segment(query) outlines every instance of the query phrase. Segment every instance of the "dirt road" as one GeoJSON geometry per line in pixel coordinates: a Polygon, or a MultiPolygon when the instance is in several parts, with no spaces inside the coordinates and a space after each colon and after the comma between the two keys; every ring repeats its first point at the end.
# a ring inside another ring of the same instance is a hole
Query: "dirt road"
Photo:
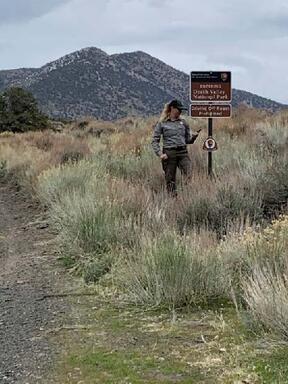
{"type": "Polygon", "coordinates": [[[63,278],[63,273],[57,264],[56,256],[50,253],[51,245],[55,236],[51,232],[44,214],[22,191],[18,191],[14,186],[8,185],[0,181],[0,384],[23,383],[28,384],[50,382],[47,374],[50,370],[57,355],[57,347],[49,342],[46,330],[61,325],[65,318],[68,308],[65,298],[49,299],[45,296],[64,290],[63,284],[67,284],[67,277],[63,278]]]}

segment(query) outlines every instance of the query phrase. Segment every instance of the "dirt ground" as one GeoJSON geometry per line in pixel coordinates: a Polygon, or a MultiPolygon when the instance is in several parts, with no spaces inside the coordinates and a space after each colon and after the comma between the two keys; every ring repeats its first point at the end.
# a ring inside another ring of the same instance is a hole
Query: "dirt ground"
{"type": "Polygon", "coordinates": [[[57,345],[52,345],[48,338],[47,329],[52,329],[66,323],[69,310],[66,297],[58,297],[54,295],[72,288],[69,284],[69,278],[58,265],[56,255],[51,252],[51,244],[55,236],[50,229],[45,215],[38,205],[14,185],[1,181],[0,180],[0,346],[0,384],[23,383],[28,384],[49,382],[48,374],[57,356],[57,345]]]}

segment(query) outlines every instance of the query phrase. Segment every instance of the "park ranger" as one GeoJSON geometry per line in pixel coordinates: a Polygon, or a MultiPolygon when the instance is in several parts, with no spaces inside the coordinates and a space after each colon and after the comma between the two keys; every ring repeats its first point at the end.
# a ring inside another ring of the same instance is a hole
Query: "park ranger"
{"type": "Polygon", "coordinates": [[[192,134],[189,126],[185,120],[180,117],[181,112],[188,109],[183,107],[182,103],[178,99],[174,99],[165,105],[159,120],[154,129],[152,141],[152,147],[156,155],[160,157],[165,175],[166,186],[168,193],[173,196],[177,196],[176,187],[176,175],[177,167],[179,167],[181,173],[187,180],[191,175],[191,161],[187,149],[187,144],[192,144],[198,136],[200,129],[196,134],[192,134]],[[163,140],[163,150],[160,149],[160,143],[161,135],[163,140]]]}

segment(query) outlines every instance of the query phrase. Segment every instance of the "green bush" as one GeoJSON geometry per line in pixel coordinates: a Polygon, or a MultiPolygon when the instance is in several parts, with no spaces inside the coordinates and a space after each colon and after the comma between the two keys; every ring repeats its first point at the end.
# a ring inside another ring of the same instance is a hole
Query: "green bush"
{"type": "Polygon", "coordinates": [[[243,283],[243,297],[250,315],[253,321],[251,325],[256,324],[257,328],[262,327],[264,330],[269,331],[280,336],[283,340],[288,341],[288,299],[287,278],[287,274],[283,274],[283,272],[277,271],[271,265],[267,264],[266,266],[254,266],[253,274],[243,283]]]}
{"type": "Polygon", "coordinates": [[[136,254],[131,253],[125,255],[124,260],[121,261],[122,267],[118,276],[119,281],[126,291],[130,299],[136,303],[158,305],[166,305],[176,307],[180,307],[184,305],[193,305],[202,304],[220,299],[227,299],[230,285],[230,276],[220,258],[216,257],[211,253],[203,251],[198,245],[192,244],[180,237],[175,233],[167,232],[155,239],[143,241],[141,250],[136,254]]]}
{"type": "Polygon", "coordinates": [[[31,130],[36,130],[48,128],[48,118],[42,113],[38,109],[36,100],[30,92],[18,87],[13,87],[6,90],[0,97],[0,132],[8,131],[13,132],[25,132],[31,130]]]}
{"type": "Polygon", "coordinates": [[[101,171],[95,161],[81,161],[77,164],[58,167],[43,173],[39,178],[39,196],[50,208],[52,222],[58,233],[59,256],[67,265],[76,267],[82,271],[86,281],[97,281],[101,273],[106,273],[110,268],[113,258],[117,258],[117,249],[134,247],[137,237],[137,222],[127,210],[126,206],[113,199],[107,177],[103,169],[101,171]]]}
{"type": "Polygon", "coordinates": [[[95,162],[88,160],[83,160],[78,163],[70,163],[47,170],[40,175],[38,179],[38,193],[41,200],[48,204],[59,202],[62,197],[67,196],[72,196],[76,194],[83,196],[90,191],[102,197],[106,195],[107,189],[105,170],[101,169],[95,162]]]}
{"type": "Polygon", "coordinates": [[[288,198],[288,157],[274,161],[273,163],[266,171],[259,180],[259,188],[261,188],[263,196],[263,205],[264,213],[265,217],[271,218],[276,217],[283,208],[287,206],[288,198]]]}
{"type": "Polygon", "coordinates": [[[261,220],[263,211],[261,197],[254,189],[253,186],[244,187],[245,185],[240,186],[236,185],[231,185],[222,183],[218,183],[216,187],[214,196],[197,196],[197,198],[191,198],[184,210],[183,214],[179,216],[178,223],[181,233],[185,229],[196,229],[205,228],[214,231],[220,236],[226,234],[229,227],[240,220],[250,218],[252,222],[261,220]]]}
{"type": "Polygon", "coordinates": [[[5,160],[1,160],[0,163],[0,178],[2,178],[6,176],[8,171],[7,170],[7,161],[5,160]]]}
{"type": "Polygon", "coordinates": [[[102,276],[103,276],[110,271],[111,265],[111,259],[108,257],[103,257],[100,259],[95,259],[84,264],[83,269],[83,276],[85,283],[95,283],[99,281],[102,276]]]}
{"type": "Polygon", "coordinates": [[[69,258],[75,266],[83,272],[86,277],[89,275],[89,281],[98,279],[100,269],[103,273],[108,271],[110,267],[111,261],[110,254],[117,251],[117,247],[122,245],[125,231],[125,226],[121,225],[118,218],[118,212],[104,203],[98,197],[98,201],[91,196],[82,196],[76,194],[60,198],[58,202],[53,204],[51,214],[54,225],[58,233],[58,238],[59,254],[61,258],[69,258]],[[92,268],[96,274],[92,279],[92,268]]]}
{"type": "Polygon", "coordinates": [[[163,173],[160,162],[155,161],[155,155],[149,146],[144,146],[140,156],[134,153],[120,154],[117,155],[113,153],[109,154],[102,154],[95,156],[95,161],[99,164],[112,176],[136,183],[139,182],[151,187],[151,189],[159,191],[163,186],[164,177],[162,175],[163,173]]]}

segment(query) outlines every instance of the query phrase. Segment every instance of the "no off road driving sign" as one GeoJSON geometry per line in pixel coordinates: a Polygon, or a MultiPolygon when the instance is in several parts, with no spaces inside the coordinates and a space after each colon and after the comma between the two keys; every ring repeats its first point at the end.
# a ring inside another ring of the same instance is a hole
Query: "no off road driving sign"
{"type": "Polygon", "coordinates": [[[190,105],[190,113],[191,117],[198,118],[227,118],[231,117],[231,105],[229,104],[205,104],[203,103],[199,104],[194,103],[190,105]]]}

